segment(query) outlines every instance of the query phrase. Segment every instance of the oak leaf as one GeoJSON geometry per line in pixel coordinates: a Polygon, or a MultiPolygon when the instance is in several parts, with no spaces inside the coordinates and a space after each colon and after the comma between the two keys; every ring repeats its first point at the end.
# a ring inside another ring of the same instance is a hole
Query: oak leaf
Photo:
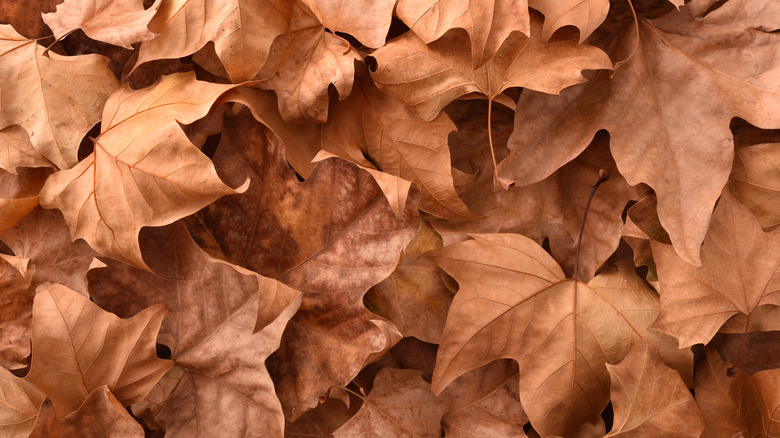
{"type": "Polygon", "coordinates": [[[112,94],[105,106],[100,135],[94,140],[95,152],[71,169],[50,176],[41,192],[41,204],[46,208],[57,208],[62,211],[73,238],[83,238],[97,252],[137,267],[145,267],[138,243],[138,233],[142,227],[167,225],[198,210],[223,195],[244,191],[248,182],[234,191],[220,180],[210,160],[189,141],[179,125],[193,122],[205,116],[216,101],[233,86],[196,81],[194,73],[181,73],[163,77],[151,87],[133,92],[126,83],[112,94]]]}
{"type": "Polygon", "coordinates": [[[469,240],[430,253],[437,263],[458,281],[460,288],[451,306],[438,354],[432,385],[434,392],[439,393],[454,379],[465,372],[501,358],[514,358],[524,372],[520,374],[519,391],[522,404],[535,430],[542,435],[572,435],[585,423],[600,424],[599,415],[608,402],[609,377],[605,364],[621,361],[637,341],[644,339],[659,340],[664,349],[666,360],[686,362],[685,353],[677,350],[672,339],[650,332],[648,328],[657,315],[658,302],[654,295],[634,274],[632,265],[623,264],[596,277],[587,284],[565,278],[561,269],[539,245],[524,236],[515,234],[480,234],[469,240]]]}
{"type": "Polygon", "coordinates": [[[230,261],[303,291],[302,307],[288,325],[280,349],[269,359],[269,366],[287,417],[293,420],[318,403],[318,397],[334,385],[344,386],[351,381],[369,359],[391,347],[401,336],[392,324],[366,310],[361,300],[367,290],[391,274],[396,267],[401,252],[413,235],[418,225],[416,196],[410,196],[400,218],[395,216],[381,191],[369,175],[343,160],[332,158],[319,162],[306,182],[299,182],[286,163],[281,141],[244,111],[236,117],[225,121],[228,128],[214,157],[215,164],[228,183],[248,176],[252,182],[247,192],[222,199],[207,207],[203,220],[230,261]]]}
{"type": "Polygon", "coordinates": [[[678,373],[664,364],[656,347],[647,341],[642,341],[637,343],[623,361],[615,365],[606,365],[612,379],[611,396],[615,418],[613,428],[608,437],[634,437],[653,436],[684,437],[699,438],[704,430],[704,422],[700,411],[690,392],[678,373]]]}
{"type": "MultiPolygon", "coordinates": [[[[470,42],[470,53],[471,65],[475,68],[482,66],[497,52],[504,41],[515,31],[528,35],[530,31],[528,4],[528,0],[481,0],[477,1],[461,0],[429,0],[425,1],[405,0],[398,0],[396,14],[423,42],[427,44],[439,39],[452,29],[463,29],[468,35],[470,42]]],[[[463,59],[469,60],[468,51],[463,59]]]]}
{"type": "Polygon", "coordinates": [[[579,30],[579,43],[584,42],[599,26],[606,19],[610,6],[609,0],[528,0],[529,6],[541,12],[545,17],[542,32],[542,36],[545,40],[549,40],[556,30],[568,25],[576,26],[579,30]]]}
{"type": "Polygon", "coordinates": [[[759,306],[769,304],[780,305],[780,255],[774,249],[780,247],[780,229],[765,234],[753,214],[725,189],[712,216],[712,221],[701,249],[702,266],[696,267],[684,262],[671,246],[651,241],[653,255],[656,261],[661,290],[661,313],[653,328],[677,337],[682,348],[698,343],[708,343],[722,325],[734,315],[741,314],[748,316],[759,306]]]}
{"type": "Polygon", "coordinates": [[[43,14],[43,20],[52,30],[56,39],[61,40],[75,30],[80,29],[90,38],[130,49],[132,43],[149,40],[156,35],[148,30],[147,25],[159,8],[162,0],[156,0],[148,9],[144,9],[143,0],[66,0],[57,6],[56,12],[43,14]]]}
{"type": "Polygon", "coordinates": [[[747,206],[756,217],[763,228],[767,231],[780,223],[780,205],[779,201],[780,183],[780,143],[765,143],[736,149],[733,167],[731,172],[729,186],[732,192],[738,200],[747,206]]]}
{"type": "Polygon", "coordinates": [[[175,365],[152,390],[146,398],[133,406],[133,413],[166,431],[171,436],[201,436],[240,435],[258,437],[281,435],[284,422],[280,405],[264,361],[278,347],[283,329],[300,304],[300,293],[245,269],[210,257],[198,248],[181,225],[175,224],[167,227],[145,230],[141,237],[148,263],[158,274],[142,271],[120,263],[108,260],[105,267],[97,267],[89,272],[90,291],[96,303],[121,315],[134,312],[161,301],[170,309],[160,331],[158,342],[168,347],[175,365]],[[253,330],[259,322],[260,330],[253,334],[253,330]]]}
{"type": "Polygon", "coordinates": [[[780,39],[770,32],[780,25],[775,19],[780,13],[780,4],[738,0],[728,2],[704,17],[691,16],[687,7],[654,20],[639,19],[639,35],[629,28],[603,41],[613,60],[624,62],[614,73],[599,72],[586,83],[563,91],[560,96],[550,96],[525,89],[517,103],[524,110],[516,112],[515,131],[509,143],[511,155],[498,166],[499,173],[522,186],[542,180],[583,151],[598,130],[607,129],[611,135],[610,147],[618,168],[629,184],[646,183],[657,192],[659,216],[678,253],[689,263],[700,264],[699,248],[706,232],[711,211],[727,180],[732,163],[733,143],[728,122],[737,115],[759,127],[780,126],[779,88],[774,65],[761,60],[774,57],[780,48],[780,39]]]}
{"type": "MultiPolygon", "coordinates": [[[[26,130],[37,155],[36,162],[43,158],[60,169],[68,169],[77,163],[77,152],[81,139],[99,119],[101,108],[118,83],[115,77],[107,67],[108,59],[99,55],[64,56],[51,52],[43,54],[45,49],[34,40],[27,39],[18,34],[10,25],[0,25],[0,75],[3,79],[0,85],[3,97],[3,107],[0,113],[0,128],[6,128],[11,125],[19,125],[26,130]]],[[[12,168],[24,163],[13,163],[12,168]]]]}
{"type": "Polygon", "coordinates": [[[383,46],[392,21],[392,15],[396,0],[301,0],[325,27],[334,32],[341,32],[349,34],[368,47],[375,48],[383,46]]]}

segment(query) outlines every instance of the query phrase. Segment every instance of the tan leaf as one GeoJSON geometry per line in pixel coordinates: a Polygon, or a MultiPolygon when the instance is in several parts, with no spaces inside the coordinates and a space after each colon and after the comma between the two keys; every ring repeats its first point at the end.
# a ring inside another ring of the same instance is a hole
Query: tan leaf
{"type": "MultiPolygon", "coordinates": [[[[32,308],[34,293],[30,291],[31,275],[27,271],[28,259],[10,256],[0,258],[0,301],[0,367],[12,370],[24,368],[29,364],[32,308]]],[[[0,413],[0,424],[4,424],[2,420],[4,416],[0,413]]],[[[1,388],[6,389],[3,383],[1,388]]]]}
{"type": "Polygon", "coordinates": [[[399,0],[396,9],[396,14],[426,45],[440,38],[451,29],[459,28],[466,31],[470,40],[471,65],[476,68],[488,61],[512,32],[521,32],[528,35],[530,30],[527,0],[482,0],[478,1],[458,0],[429,0],[425,1],[399,0]]]}
{"type": "Polygon", "coordinates": [[[724,190],[712,217],[710,227],[701,249],[702,267],[695,267],[683,261],[671,246],[652,241],[653,256],[656,260],[661,290],[661,314],[653,327],[677,338],[682,348],[698,343],[708,343],[722,325],[731,317],[738,314],[750,315],[757,307],[765,304],[780,305],[780,255],[774,250],[780,246],[780,229],[766,234],[750,211],[735,199],[728,190],[724,190]]]}
{"type": "MultiPolygon", "coordinates": [[[[82,137],[99,121],[100,112],[107,98],[118,82],[107,66],[108,59],[99,55],[87,55],[67,57],[51,52],[44,56],[44,48],[35,41],[26,39],[20,35],[9,25],[0,25],[0,71],[3,109],[0,113],[0,127],[5,128],[11,125],[19,125],[26,130],[37,155],[34,159],[39,162],[42,157],[61,169],[68,169],[77,163],[77,150],[82,137]]],[[[12,167],[22,164],[17,162],[12,167]]]]}
{"type": "Polygon", "coordinates": [[[697,405],[687,387],[676,371],[664,365],[656,347],[647,341],[642,341],[637,343],[623,361],[616,365],[606,365],[612,379],[611,398],[615,415],[613,428],[608,437],[642,437],[646,436],[667,437],[700,437],[704,429],[704,421],[697,405]]]}
{"type": "Polygon", "coordinates": [[[138,267],[145,267],[138,244],[138,233],[143,226],[162,226],[193,213],[223,195],[246,190],[246,185],[234,190],[220,181],[210,160],[187,139],[179,124],[191,123],[203,117],[222,94],[233,86],[196,81],[194,73],[181,73],[164,77],[149,88],[133,91],[126,85],[116,90],[106,104],[100,134],[95,141],[95,152],[72,169],[54,174],[46,182],[41,195],[41,203],[46,208],[57,208],[61,210],[74,238],[83,238],[99,253],[138,267]]]}
{"type": "Polygon", "coordinates": [[[383,46],[391,23],[392,15],[396,0],[301,0],[311,11],[324,26],[334,32],[341,32],[350,34],[363,44],[372,48],[377,48],[383,46]]]}
{"type": "Polygon", "coordinates": [[[730,188],[735,197],[748,207],[756,217],[763,228],[767,230],[780,224],[780,165],[780,143],[754,145],[736,149],[734,162],[730,178],[730,188]]]}
{"type": "Polygon", "coordinates": [[[291,2],[284,0],[262,0],[247,2],[236,0],[173,0],[163,2],[155,16],[148,26],[151,31],[160,35],[153,39],[142,43],[138,58],[137,65],[158,59],[179,58],[194,54],[209,42],[213,42],[217,53],[232,81],[236,83],[252,79],[260,70],[268,55],[272,43],[275,37],[286,32],[290,24],[291,2]]]}
{"type": "Polygon", "coordinates": [[[240,267],[211,258],[198,248],[181,225],[146,230],[141,235],[147,261],[157,274],[146,272],[109,260],[106,267],[91,270],[89,276],[92,295],[96,303],[119,314],[130,313],[161,301],[171,309],[160,331],[159,342],[169,347],[176,366],[155,387],[146,399],[133,406],[134,413],[159,425],[171,436],[213,436],[242,434],[255,437],[281,435],[284,422],[281,409],[265,365],[266,358],[276,349],[287,321],[296,311],[300,302],[300,293],[240,267]],[[258,309],[263,328],[254,335],[252,330],[258,322],[258,309]]]}
{"type": "Polygon", "coordinates": [[[0,168],[16,175],[18,167],[48,167],[52,166],[51,162],[38,153],[30,140],[29,136],[25,130],[20,125],[12,125],[0,130],[0,168]]]}
{"type": "Polygon", "coordinates": [[[608,0],[528,0],[529,6],[541,12],[545,17],[542,33],[544,39],[548,41],[555,31],[567,25],[575,26],[580,30],[579,43],[584,42],[605,19],[608,13],[610,4],[608,0]]]}
{"type": "Polygon", "coordinates": [[[365,437],[441,437],[441,420],[445,407],[443,401],[432,394],[428,383],[422,379],[422,372],[415,370],[404,370],[385,368],[377,374],[372,390],[364,400],[363,406],[355,415],[333,434],[334,438],[365,437]]]}
{"type": "Polygon", "coordinates": [[[245,112],[225,121],[228,128],[214,157],[216,166],[229,182],[249,176],[252,184],[246,193],[220,199],[206,209],[203,220],[230,261],[282,282],[303,292],[301,308],[287,327],[280,349],[270,359],[269,366],[287,417],[293,420],[318,403],[318,397],[334,385],[344,386],[349,383],[373,355],[383,353],[397,341],[398,332],[390,323],[366,310],[361,300],[367,290],[391,274],[397,265],[401,251],[412,237],[417,227],[416,196],[410,196],[400,219],[395,216],[381,191],[368,174],[342,160],[333,158],[318,162],[308,180],[299,182],[286,164],[280,141],[245,112]]]}
{"type": "Polygon", "coordinates": [[[540,20],[534,16],[531,20],[530,37],[518,32],[511,34],[491,59],[481,67],[475,68],[468,62],[469,44],[462,34],[450,33],[427,45],[413,33],[404,34],[373,53],[378,65],[372,75],[379,89],[399,99],[426,120],[433,120],[448,103],[468,93],[477,93],[494,100],[506,89],[512,87],[523,87],[542,92],[557,94],[564,88],[584,81],[581,71],[585,69],[611,69],[612,65],[607,55],[599,49],[567,40],[545,44],[541,35],[542,25],[540,20]]]}
{"type": "Polygon", "coordinates": [[[38,206],[39,200],[39,194],[46,178],[52,172],[48,168],[20,168],[17,174],[13,174],[0,169],[0,234],[12,227],[38,206]]]}
{"type": "Polygon", "coordinates": [[[780,15],[780,4],[737,0],[725,4],[703,18],[689,15],[689,8],[675,10],[656,20],[639,19],[639,40],[629,13],[624,30],[602,42],[616,62],[626,60],[614,73],[600,71],[585,84],[563,91],[560,97],[524,90],[519,100],[514,133],[509,143],[512,154],[499,165],[499,173],[515,180],[520,187],[542,180],[580,153],[599,129],[607,129],[611,137],[611,149],[618,168],[630,184],[647,183],[658,194],[658,214],[678,253],[689,263],[700,264],[699,249],[706,233],[711,211],[727,180],[733,157],[733,142],[728,122],[736,115],[759,127],[780,126],[780,89],[775,66],[762,60],[774,58],[780,49],[779,39],[769,32],[780,26],[775,18],[780,15]]]}
{"type": "Polygon", "coordinates": [[[460,286],[449,312],[433,378],[433,391],[440,392],[454,379],[465,372],[501,358],[514,358],[521,368],[519,391],[523,406],[534,428],[542,435],[573,435],[585,423],[600,424],[599,416],[608,401],[609,378],[605,364],[620,362],[638,340],[658,338],[647,329],[658,310],[654,294],[635,276],[632,265],[596,277],[587,285],[578,281],[565,279],[562,270],[540,246],[526,237],[515,234],[481,234],[470,240],[430,253],[438,264],[458,281],[460,286]]]}
{"type": "Polygon", "coordinates": [[[43,14],[43,20],[52,30],[56,38],[60,40],[75,30],[80,29],[90,38],[131,49],[133,43],[151,39],[156,35],[148,30],[147,25],[155,14],[161,4],[161,0],[156,0],[148,9],[144,9],[143,0],[66,0],[58,5],[56,12],[43,14]]]}
{"type": "Polygon", "coordinates": [[[51,401],[48,397],[43,403],[30,438],[64,438],[69,436],[119,438],[144,438],[144,428],[132,417],[105,385],[91,391],[79,408],[75,411],[63,417],[58,417],[55,412],[51,401]]]}
{"type": "Polygon", "coordinates": [[[27,438],[32,430],[37,418],[39,409],[46,396],[44,392],[27,380],[18,378],[5,368],[0,367],[0,431],[5,437],[14,438],[27,438]]]}

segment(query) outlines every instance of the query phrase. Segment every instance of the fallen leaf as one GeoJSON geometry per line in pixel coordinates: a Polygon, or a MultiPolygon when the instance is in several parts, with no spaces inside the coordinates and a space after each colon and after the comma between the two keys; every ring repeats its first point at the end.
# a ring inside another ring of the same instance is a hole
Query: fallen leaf
{"type": "Polygon", "coordinates": [[[444,409],[444,402],[431,393],[429,384],[422,379],[420,370],[402,370],[387,368],[377,374],[372,390],[364,400],[363,406],[356,414],[332,435],[336,438],[363,437],[399,437],[403,436],[416,437],[441,437],[441,420],[444,409]]]}
{"type": "Polygon", "coordinates": [[[714,347],[725,361],[732,363],[747,374],[751,375],[764,370],[780,368],[780,331],[750,331],[746,333],[717,333],[708,345],[714,347]]]}
{"type": "Polygon", "coordinates": [[[742,147],[735,150],[734,162],[730,177],[729,186],[732,192],[738,200],[747,206],[756,217],[763,228],[768,231],[780,223],[780,195],[780,143],[772,143],[742,147]]]}
{"type": "Polygon", "coordinates": [[[248,182],[234,191],[220,180],[210,160],[187,139],[179,124],[191,123],[205,116],[220,96],[234,86],[196,81],[194,72],[165,76],[150,88],[134,91],[125,85],[117,89],[106,103],[100,134],[95,140],[94,152],[72,169],[50,176],[41,192],[41,204],[46,208],[57,208],[62,211],[73,238],[83,238],[98,253],[137,267],[145,268],[138,243],[138,233],[143,226],[162,226],[193,213],[223,195],[244,191],[248,182]]]}
{"type": "Polygon", "coordinates": [[[623,361],[615,365],[606,365],[612,379],[611,398],[615,415],[613,427],[607,437],[638,437],[647,436],[690,437],[697,438],[701,436],[704,429],[704,422],[700,411],[690,392],[678,373],[664,364],[656,347],[647,341],[637,342],[623,361]]]}
{"type": "Polygon", "coordinates": [[[62,0],[38,0],[33,2],[4,2],[0,3],[0,23],[4,23],[12,25],[16,29],[20,29],[22,34],[26,37],[32,39],[49,36],[51,32],[42,19],[42,13],[53,11],[62,0]]]}
{"type": "Polygon", "coordinates": [[[758,222],[749,210],[733,197],[728,189],[724,191],[712,216],[712,221],[701,249],[702,267],[696,267],[684,262],[671,246],[652,241],[652,250],[657,266],[661,290],[661,313],[653,328],[664,332],[677,338],[682,348],[698,343],[708,343],[723,324],[731,317],[738,314],[750,315],[757,307],[765,304],[780,305],[780,255],[774,249],[780,246],[780,229],[767,233],[763,232],[758,222]]]}
{"type": "Polygon", "coordinates": [[[46,395],[32,383],[25,379],[19,379],[6,369],[0,366],[0,421],[0,431],[5,436],[11,438],[27,438],[30,434],[37,419],[39,409],[46,395]]]}
{"type": "MultiPolygon", "coordinates": [[[[29,260],[11,256],[0,257],[0,288],[3,292],[0,296],[0,367],[10,370],[14,370],[24,368],[29,364],[32,308],[34,293],[30,292],[31,274],[26,271],[29,260]]],[[[0,413],[0,425],[4,416],[0,413]]],[[[2,384],[3,389],[7,388],[2,384]]]]}
{"type": "MultiPolygon", "coordinates": [[[[60,169],[68,169],[77,163],[77,150],[82,137],[99,121],[100,112],[109,95],[118,82],[107,66],[108,58],[98,55],[64,56],[51,52],[44,56],[44,47],[19,35],[10,25],[0,25],[0,75],[3,79],[0,85],[3,95],[3,107],[0,113],[0,127],[5,128],[11,125],[19,125],[26,130],[37,155],[34,160],[45,159],[60,169]]],[[[8,167],[15,167],[23,163],[13,163],[8,167]]]]}
{"type": "Polygon", "coordinates": [[[134,415],[156,423],[171,436],[213,436],[241,434],[254,437],[281,436],[284,423],[281,407],[265,365],[265,359],[278,348],[283,329],[300,304],[300,294],[274,281],[232,264],[211,258],[198,248],[181,225],[176,224],[168,227],[150,229],[141,234],[146,260],[158,275],[108,260],[106,266],[91,270],[89,274],[91,294],[96,303],[119,314],[133,312],[161,301],[170,309],[160,331],[158,342],[169,347],[175,367],[161,379],[146,398],[133,406],[134,415]],[[259,333],[252,333],[259,321],[261,326],[259,333]]]}
{"type": "Polygon", "coordinates": [[[363,44],[372,48],[377,48],[383,46],[391,23],[392,15],[396,0],[301,0],[325,27],[334,32],[341,32],[350,34],[363,44]]]}
{"type": "Polygon", "coordinates": [[[16,174],[19,167],[48,167],[52,166],[51,162],[36,152],[26,131],[20,125],[12,125],[0,130],[0,168],[11,173],[16,174]]]}
{"type": "Polygon", "coordinates": [[[10,173],[0,169],[0,234],[12,227],[39,205],[39,193],[47,176],[52,172],[46,168],[20,168],[17,174],[10,173]]]}
{"type": "Polygon", "coordinates": [[[606,19],[610,6],[609,0],[528,0],[529,6],[541,12],[545,16],[542,34],[543,40],[548,40],[560,28],[570,25],[579,28],[579,42],[583,43],[599,26],[606,19]]]}
{"type": "Polygon", "coordinates": [[[66,36],[76,30],[81,29],[90,38],[131,49],[133,43],[151,39],[156,35],[149,31],[147,25],[159,8],[162,0],[157,0],[148,9],[144,9],[143,0],[66,0],[57,6],[56,12],[41,15],[43,20],[52,30],[57,40],[61,40],[66,36]]]}

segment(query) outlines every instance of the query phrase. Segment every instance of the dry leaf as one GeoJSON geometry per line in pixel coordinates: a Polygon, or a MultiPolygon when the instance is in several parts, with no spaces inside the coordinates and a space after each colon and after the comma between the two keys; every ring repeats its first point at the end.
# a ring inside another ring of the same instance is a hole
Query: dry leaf
{"type": "Polygon", "coordinates": [[[372,48],[377,48],[383,46],[391,23],[392,15],[396,0],[301,0],[325,27],[334,32],[342,32],[350,34],[363,44],[372,48]]]}
{"type": "Polygon", "coordinates": [[[47,176],[52,172],[47,168],[20,168],[17,174],[13,174],[0,169],[0,233],[6,231],[30,213],[39,204],[39,193],[47,176]]]}
{"type": "Polygon", "coordinates": [[[780,143],[773,143],[769,144],[760,144],[735,149],[735,157],[730,179],[730,189],[737,199],[748,207],[765,230],[771,229],[780,223],[780,195],[780,149],[780,143]]]}
{"type": "Polygon", "coordinates": [[[48,167],[52,164],[36,151],[27,132],[20,125],[12,125],[0,130],[0,168],[11,173],[16,174],[19,167],[48,167]]]}
{"type": "Polygon", "coordinates": [[[528,0],[529,6],[541,12],[545,18],[541,37],[548,41],[555,31],[567,25],[575,26],[580,30],[579,43],[584,42],[606,18],[609,10],[610,4],[608,0],[528,0]]]}
{"type": "Polygon", "coordinates": [[[32,273],[27,272],[28,259],[10,256],[0,257],[0,288],[3,292],[0,296],[0,366],[9,370],[14,370],[23,368],[29,364],[32,308],[34,294],[30,289],[32,273]]]}

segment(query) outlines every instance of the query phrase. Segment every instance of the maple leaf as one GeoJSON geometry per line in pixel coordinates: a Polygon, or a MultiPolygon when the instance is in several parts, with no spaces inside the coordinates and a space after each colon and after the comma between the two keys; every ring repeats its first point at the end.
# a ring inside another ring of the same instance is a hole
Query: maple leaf
{"type": "Polygon", "coordinates": [[[228,182],[248,176],[252,183],[247,193],[224,198],[207,207],[203,218],[228,260],[303,291],[302,307],[288,325],[280,348],[270,359],[269,366],[287,417],[293,419],[318,403],[318,397],[334,385],[345,386],[372,356],[380,354],[392,346],[400,336],[392,324],[366,310],[361,301],[367,290],[391,274],[396,267],[401,252],[413,235],[418,223],[415,196],[410,196],[400,219],[395,216],[379,188],[368,174],[345,161],[333,158],[319,162],[306,182],[298,181],[285,162],[282,145],[276,137],[245,112],[234,119],[225,120],[227,131],[214,157],[215,165],[228,182]]]}
{"type": "Polygon", "coordinates": [[[610,5],[609,0],[528,0],[529,6],[541,12],[545,17],[541,36],[547,41],[559,29],[565,26],[570,25],[577,27],[580,33],[578,42],[583,43],[599,26],[606,19],[610,5]]]}
{"type": "Polygon", "coordinates": [[[780,4],[738,0],[729,2],[702,18],[690,14],[687,6],[653,21],[639,19],[639,35],[631,29],[613,35],[602,43],[614,59],[624,63],[613,73],[599,72],[585,84],[563,91],[560,96],[548,96],[525,89],[519,100],[514,132],[509,142],[510,156],[497,166],[499,173],[522,186],[542,180],[580,153],[599,129],[607,129],[611,137],[610,147],[618,168],[629,184],[646,183],[658,194],[658,214],[678,253],[689,263],[700,264],[699,251],[714,204],[727,180],[733,157],[733,143],[728,121],[737,116],[761,127],[780,126],[780,108],[775,104],[780,97],[774,64],[761,61],[773,57],[780,48],[780,39],[769,32],[780,26],[773,18],[780,14],[780,4]]]}
{"type": "Polygon", "coordinates": [[[22,168],[15,174],[0,169],[0,233],[4,232],[26,216],[39,205],[39,193],[47,176],[52,172],[48,168],[22,168]]]}
{"type": "Polygon", "coordinates": [[[144,9],[143,0],[91,0],[87,1],[77,0],[66,0],[58,5],[56,12],[43,14],[42,19],[52,30],[57,40],[61,40],[75,30],[80,29],[90,38],[131,49],[131,44],[137,42],[151,39],[156,35],[148,30],[147,25],[159,8],[162,0],[156,0],[148,9],[144,9]]]}
{"type": "MultiPolygon", "coordinates": [[[[471,43],[470,48],[471,65],[475,68],[482,66],[497,52],[502,44],[512,32],[519,32],[528,35],[530,31],[530,21],[527,0],[482,0],[478,1],[458,0],[431,0],[427,1],[399,0],[396,6],[396,14],[423,42],[427,44],[439,39],[449,31],[457,28],[465,30],[471,43]]],[[[463,60],[468,60],[468,54],[463,60]]]]}
{"type": "Polygon", "coordinates": [[[301,0],[325,27],[335,32],[341,32],[349,34],[368,47],[375,48],[383,46],[392,21],[392,15],[396,0],[301,0]]]}
{"type": "Polygon", "coordinates": [[[153,60],[185,57],[198,51],[209,42],[213,42],[217,54],[231,80],[235,83],[250,80],[259,72],[267,57],[274,38],[288,30],[291,13],[291,2],[284,0],[264,0],[248,2],[242,2],[238,0],[173,0],[162,3],[157,13],[148,26],[151,31],[159,35],[154,39],[142,42],[136,66],[153,60]]]}
{"type": "Polygon", "coordinates": [[[415,436],[428,437],[440,436],[441,420],[444,410],[444,403],[430,392],[430,384],[422,380],[422,372],[417,370],[404,370],[385,368],[377,374],[372,390],[367,397],[363,397],[363,405],[354,417],[333,433],[334,438],[363,437],[367,436],[386,437],[415,436]]]}
{"type": "Polygon", "coordinates": [[[610,437],[647,436],[658,436],[701,437],[704,429],[704,422],[700,411],[687,387],[677,372],[664,364],[656,346],[646,341],[642,341],[637,343],[623,361],[616,365],[606,365],[612,379],[611,396],[615,416],[613,430],[606,436],[610,437]]]}
{"type": "Polygon", "coordinates": [[[702,266],[696,267],[684,262],[671,246],[651,241],[653,255],[656,261],[661,290],[661,313],[653,328],[677,337],[682,348],[698,343],[707,343],[727,320],[737,314],[749,315],[759,306],[767,304],[780,305],[780,255],[772,250],[780,245],[780,230],[764,233],[755,217],[725,189],[712,216],[712,220],[701,250],[702,266]]]}
{"type": "Polygon", "coordinates": [[[0,410],[0,430],[9,435],[29,434],[45,395],[51,399],[57,417],[63,417],[77,410],[92,391],[105,385],[124,406],[140,401],[173,365],[171,361],[159,359],[156,354],[155,339],[166,310],[163,305],[155,305],[126,320],[122,320],[98,307],[87,298],[61,285],[45,284],[38,287],[34,300],[32,342],[35,352],[28,375],[23,379],[18,379],[4,369],[0,369],[0,385],[3,395],[3,406],[0,410]]]}
{"type": "Polygon", "coordinates": [[[664,357],[677,362],[681,357],[671,338],[660,336],[648,330],[658,311],[657,297],[634,274],[633,267],[623,264],[596,277],[587,284],[565,278],[561,269],[539,245],[524,236],[515,234],[480,234],[466,241],[429,253],[443,269],[457,280],[460,286],[449,312],[437,359],[432,386],[435,393],[439,393],[454,379],[465,372],[500,358],[514,358],[524,372],[520,374],[519,391],[522,404],[534,428],[542,435],[573,435],[583,423],[598,424],[600,414],[608,401],[609,376],[605,364],[621,361],[636,342],[642,339],[659,340],[665,351],[664,357]]]}
{"type": "MultiPolygon", "coordinates": [[[[9,25],[0,25],[0,75],[3,79],[0,85],[3,97],[3,107],[0,113],[0,127],[5,128],[11,125],[19,125],[26,130],[37,155],[36,162],[43,158],[60,169],[68,169],[77,163],[77,150],[82,137],[99,119],[101,108],[118,81],[107,67],[108,59],[99,55],[63,56],[50,52],[44,56],[44,48],[38,45],[36,41],[24,38],[9,25]]],[[[13,168],[23,163],[12,163],[9,167],[13,168]]]]}
{"type": "Polygon", "coordinates": [[[778,178],[778,169],[780,165],[780,143],[768,143],[739,148],[735,149],[735,156],[729,186],[732,192],[739,201],[748,206],[764,229],[768,230],[780,224],[780,207],[778,203],[780,188],[780,178],[778,178]]]}
{"type": "Polygon", "coordinates": [[[203,117],[220,96],[234,86],[197,81],[193,72],[165,76],[151,87],[133,92],[126,84],[113,93],[106,104],[100,134],[95,140],[94,152],[72,169],[56,173],[47,179],[41,193],[41,206],[61,209],[74,238],[82,238],[99,253],[138,267],[145,267],[138,244],[138,233],[141,227],[166,225],[194,212],[223,195],[244,191],[248,182],[234,191],[220,180],[210,160],[189,141],[179,125],[193,122],[203,117]]]}
{"type": "Polygon", "coordinates": [[[284,423],[281,409],[265,365],[267,356],[278,348],[282,331],[300,303],[300,293],[245,269],[210,257],[198,248],[181,225],[175,224],[167,227],[147,230],[141,235],[148,263],[158,275],[112,261],[89,272],[91,294],[96,303],[121,315],[133,312],[161,301],[171,310],[162,325],[158,341],[170,348],[175,367],[161,379],[145,400],[133,406],[134,413],[161,427],[172,436],[211,436],[243,434],[247,436],[280,436],[284,423]],[[252,334],[259,322],[259,333],[252,334]]]}

